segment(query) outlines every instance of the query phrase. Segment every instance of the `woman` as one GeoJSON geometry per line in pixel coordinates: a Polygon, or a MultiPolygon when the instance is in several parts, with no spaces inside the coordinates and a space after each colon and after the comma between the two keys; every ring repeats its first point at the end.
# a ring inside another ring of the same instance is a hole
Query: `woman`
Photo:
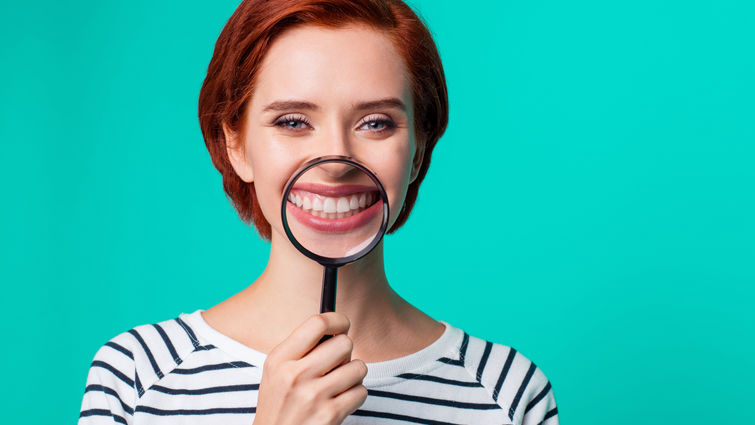
{"type": "Polygon", "coordinates": [[[437,50],[428,30],[406,4],[398,0],[256,1],[243,1],[220,34],[199,98],[199,121],[214,164],[223,176],[224,188],[244,221],[253,221],[262,236],[272,243],[267,267],[252,285],[217,306],[153,325],[139,326],[114,338],[99,350],[91,367],[79,423],[331,424],[387,423],[464,424],[558,424],[557,408],[549,381],[536,365],[512,348],[473,337],[443,321],[436,321],[411,305],[392,290],[384,272],[382,242],[365,257],[339,270],[337,312],[316,314],[320,296],[321,266],[302,255],[286,238],[279,214],[284,186],[294,170],[306,160],[325,155],[343,155],[357,158],[375,172],[385,187],[392,210],[388,228],[393,232],[406,221],[428,167],[433,147],[445,129],[448,115],[445,79],[437,50]],[[334,336],[318,345],[324,334],[334,336]]]}

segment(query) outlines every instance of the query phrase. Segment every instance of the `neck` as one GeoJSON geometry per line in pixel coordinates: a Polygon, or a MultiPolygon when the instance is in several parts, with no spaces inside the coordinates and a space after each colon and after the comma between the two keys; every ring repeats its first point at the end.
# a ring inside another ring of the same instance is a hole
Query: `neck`
{"type": "MultiPolygon", "coordinates": [[[[270,259],[265,270],[255,283],[248,288],[249,292],[265,300],[267,305],[278,313],[271,312],[278,321],[299,324],[311,315],[319,312],[324,267],[300,253],[281,235],[274,233],[271,243],[270,259]]],[[[354,323],[366,324],[378,319],[381,315],[394,310],[393,304],[395,293],[388,283],[385,273],[383,259],[383,245],[382,241],[368,255],[357,261],[338,268],[336,311],[343,313],[354,323]]]]}
{"type": "MultiPolygon", "coordinates": [[[[323,266],[304,256],[291,245],[285,236],[273,231],[269,261],[264,271],[254,283],[233,297],[206,311],[203,315],[207,322],[221,332],[266,354],[311,315],[319,313],[322,284],[323,266]]],[[[442,326],[401,298],[389,285],[385,274],[382,240],[369,254],[353,263],[341,267],[338,272],[336,310],[349,318],[351,325],[348,333],[354,342],[353,354],[366,361],[380,361],[418,350],[436,338],[442,330],[442,326]],[[430,339],[422,339],[417,335],[429,333],[430,339]]]]}

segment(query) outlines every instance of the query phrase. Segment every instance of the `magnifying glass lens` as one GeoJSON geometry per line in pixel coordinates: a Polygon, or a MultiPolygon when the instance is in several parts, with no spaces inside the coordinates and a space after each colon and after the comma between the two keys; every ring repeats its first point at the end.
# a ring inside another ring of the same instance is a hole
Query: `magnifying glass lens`
{"type": "Polygon", "coordinates": [[[332,258],[343,258],[351,256],[361,251],[379,236],[386,206],[381,196],[381,189],[365,171],[349,163],[343,162],[324,162],[309,168],[290,182],[284,213],[291,234],[302,247],[318,256],[332,258]]]}

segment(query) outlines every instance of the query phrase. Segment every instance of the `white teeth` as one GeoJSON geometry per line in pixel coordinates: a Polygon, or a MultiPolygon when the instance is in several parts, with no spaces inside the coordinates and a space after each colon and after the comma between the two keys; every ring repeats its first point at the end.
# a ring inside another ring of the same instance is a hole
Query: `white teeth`
{"type": "Polygon", "coordinates": [[[323,203],[323,211],[326,213],[333,213],[337,212],[335,199],[331,198],[325,198],[324,202],[323,203]]]}
{"type": "Polygon", "coordinates": [[[287,200],[314,216],[329,219],[333,219],[349,217],[362,211],[368,206],[372,204],[376,198],[376,194],[371,192],[365,192],[337,198],[323,196],[306,192],[290,193],[287,200]]]}
{"type": "Polygon", "coordinates": [[[341,213],[347,212],[350,210],[350,206],[349,202],[346,198],[342,197],[337,200],[336,212],[341,213]]]}

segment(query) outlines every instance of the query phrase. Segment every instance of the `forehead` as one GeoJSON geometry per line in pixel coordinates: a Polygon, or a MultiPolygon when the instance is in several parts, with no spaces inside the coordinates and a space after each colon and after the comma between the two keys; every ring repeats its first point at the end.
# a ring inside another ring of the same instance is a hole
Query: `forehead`
{"type": "Polygon", "coordinates": [[[410,105],[410,94],[407,74],[403,60],[388,37],[383,33],[365,26],[354,25],[341,28],[329,28],[307,25],[288,30],[276,38],[263,60],[257,77],[255,92],[252,97],[252,108],[259,108],[268,101],[294,98],[308,100],[321,105],[339,105],[394,96],[404,100],[405,104],[410,105]]]}

